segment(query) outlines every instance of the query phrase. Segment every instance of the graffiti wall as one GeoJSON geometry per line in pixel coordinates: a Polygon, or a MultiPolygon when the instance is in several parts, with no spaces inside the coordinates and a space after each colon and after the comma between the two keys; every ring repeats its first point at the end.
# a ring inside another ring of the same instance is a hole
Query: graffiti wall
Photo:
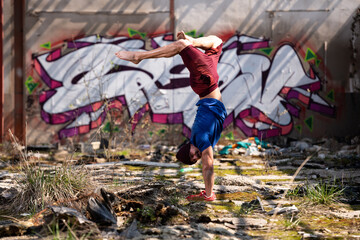
{"type": "MultiPolygon", "coordinates": [[[[101,126],[106,116],[106,112],[111,108],[126,109],[128,115],[134,119],[132,130],[136,131],[136,125],[146,112],[150,114],[152,122],[166,124],[182,124],[184,136],[189,136],[196,112],[196,104],[198,97],[191,89],[189,83],[189,74],[179,55],[172,58],[148,59],[136,64],[119,59],[113,54],[119,50],[138,51],[145,51],[145,40],[126,37],[105,38],[96,34],[64,43],[64,47],[40,54],[34,54],[34,68],[41,80],[49,88],[40,94],[39,98],[42,120],[49,124],[64,126],[58,131],[59,139],[86,133],[101,126]]],[[[319,94],[321,87],[321,80],[310,64],[318,65],[321,61],[311,49],[307,49],[305,57],[300,56],[292,43],[285,42],[278,46],[271,46],[268,40],[242,35],[234,35],[224,42],[223,51],[218,64],[219,85],[229,117],[225,121],[225,127],[233,124],[246,136],[257,136],[263,138],[288,135],[294,128],[301,130],[302,125],[295,126],[294,119],[299,118],[302,105],[309,111],[320,113],[329,117],[335,117],[335,108],[319,94]]],[[[164,34],[150,39],[152,49],[174,42],[173,34],[164,34]]],[[[311,130],[313,118],[302,119],[307,127],[311,130]]]]}
{"type": "MultiPolygon", "coordinates": [[[[297,138],[343,137],[360,133],[360,96],[358,89],[360,55],[358,54],[360,38],[355,35],[359,27],[358,2],[353,0],[315,1],[293,0],[251,0],[247,1],[187,0],[108,0],[98,1],[28,0],[25,5],[26,10],[24,27],[25,67],[23,71],[25,90],[27,133],[28,144],[54,143],[62,140],[85,141],[103,129],[125,129],[124,125],[136,135],[166,129],[168,137],[180,136],[178,140],[189,136],[196,112],[198,98],[189,85],[189,73],[179,56],[157,59],[147,59],[136,65],[116,58],[114,53],[120,50],[147,51],[175,42],[173,34],[182,30],[195,37],[214,34],[222,38],[224,44],[218,67],[220,89],[228,114],[225,124],[225,135],[233,130],[237,137],[249,137],[272,138],[278,136],[297,138]],[[116,126],[108,125],[114,113],[125,121],[115,121],[116,126]],[[143,129],[144,121],[148,129],[143,129]]],[[[8,50],[4,56],[6,85],[13,86],[11,78],[20,71],[13,66],[13,57],[8,50]]],[[[10,124],[15,115],[13,106],[16,102],[10,87],[5,96],[11,100],[5,115],[10,117],[4,122],[10,124]]],[[[5,16],[8,21],[4,29],[6,46],[11,46],[11,18],[5,16]]],[[[11,2],[5,3],[11,9],[11,2]]]]}

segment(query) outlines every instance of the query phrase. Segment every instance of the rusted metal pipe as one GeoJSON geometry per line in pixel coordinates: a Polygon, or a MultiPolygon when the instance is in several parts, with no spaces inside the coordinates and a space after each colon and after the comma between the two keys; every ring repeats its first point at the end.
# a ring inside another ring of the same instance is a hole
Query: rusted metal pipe
{"type": "Polygon", "coordinates": [[[14,51],[15,83],[15,105],[14,110],[15,114],[14,119],[14,133],[15,135],[21,143],[26,144],[26,133],[25,114],[24,105],[25,107],[24,89],[25,91],[24,74],[24,26],[25,4],[25,0],[14,0],[14,51]]]}
{"type": "Polygon", "coordinates": [[[169,0],[170,2],[170,32],[174,33],[175,35],[175,15],[174,10],[175,12],[174,0],[169,0]]]}
{"type": "Polygon", "coordinates": [[[0,52],[0,68],[1,66],[0,73],[0,98],[1,96],[0,103],[0,143],[2,143],[4,138],[4,74],[3,55],[3,42],[4,36],[3,27],[4,23],[3,6],[4,8],[3,2],[4,4],[3,0],[0,0],[1,21],[0,28],[1,35],[0,52]]]}

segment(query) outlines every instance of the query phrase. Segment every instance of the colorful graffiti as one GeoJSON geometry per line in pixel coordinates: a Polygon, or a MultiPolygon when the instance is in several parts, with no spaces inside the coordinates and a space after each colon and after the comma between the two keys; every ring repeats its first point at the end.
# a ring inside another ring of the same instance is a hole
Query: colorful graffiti
{"type": "MultiPolygon", "coordinates": [[[[183,124],[183,133],[188,137],[196,112],[196,103],[198,98],[189,86],[189,74],[180,57],[142,60],[138,65],[116,58],[114,53],[120,50],[144,51],[145,43],[143,39],[135,39],[124,37],[108,38],[96,35],[66,42],[66,47],[53,50],[44,54],[34,56],[34,68],[49,89],[41,93],[40,98],[42,119],[49,124],[63,124],[67,125],[58,133],[61,138],[86,133],[102,124],[109,109],[126,107],[128,113],[133,119],[133,131],[140,118],[148,111],[153,122],[167,124],[183,124]]],[[[242,35],[235,35],[224,43],[223,50],[218,66],[219,85],[229,117],[225,120],[225,127],[232,123],[248,136],[269,137],[289,134],[294,126],[293,117],[299,117],[300,108],[299,104],[305,105],[310,110],[330,116],[334,116],[335,108],[324,100],[318,93],[321,87],[320,79],[311,67],[307,74],[300,59],[291,43],[276,47],[269,47],[269,41],[242,35]]],[[[150,39],[153,48],[161,47],[174,41],[171,33],[150,39]]]]}

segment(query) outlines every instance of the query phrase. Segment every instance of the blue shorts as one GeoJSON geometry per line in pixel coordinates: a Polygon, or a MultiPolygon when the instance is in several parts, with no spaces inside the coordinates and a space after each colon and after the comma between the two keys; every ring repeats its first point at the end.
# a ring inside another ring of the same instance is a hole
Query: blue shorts
{"type": "Polygon", "coordinates": [[[205,98],[197,102],[198,109],[194,123],[192,127],[191,134],[190,143],[196,147],[202,152],[210,146],[214,147],[220,139],[221,133],[223,129],[223,123],[226,117],[227,117],[227,113],[224,104],[220,101],[216,99],[210,98],[205,98]]]}

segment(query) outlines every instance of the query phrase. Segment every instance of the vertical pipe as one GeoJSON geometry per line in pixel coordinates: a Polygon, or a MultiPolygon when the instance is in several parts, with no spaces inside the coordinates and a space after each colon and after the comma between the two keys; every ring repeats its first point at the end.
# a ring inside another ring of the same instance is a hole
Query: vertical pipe
{"type": "Polygon", "coordinates": [[[170,32],[174,34],[175,37],[175,20],[174,5],[174,1],[176,0],[169,0],[170,2],[170,32]]]}
{"type": "Polygon", "coordinates": [[[328,43],[326,40],[324,43],[324,59],[325,57],[324,61],[325,59],[324,63],[325,67],[323,68],[325,69],[324,72],[324,80],[323,89],[326,93],[327,87],[326,89],[327,85],[327,53],[328,43]]]}
{"type": "Polygon", "coordinates": [[[14,131],[15,135],[21,143],[26,144],[26,134],[25,113],[24,108],[25,104],[24,91],[25,90],[24,83],[24,30],[24,24],[25,4],[24,0],[14,0],[14,49],[15,85],[15,107],[14,111],[15,113],[14,126],[15,130],[14,131]]]}
{"type": "MultiPolygon", "coordinates": [[[[176,38],[175,27],[175,23],[174,2],[176,0],[169,0],[170,2],[170,16],[169,14],[170,20],[170,31],[173,35],[174,37],[174,41],[176,38]]],[[[169,133],[173,132],[173,128],[171,124],[169,124],[168,127],[168,131],[169,133]]],[[[172,143],[173,145],[174,143],[174,138],[173,136],[172,143]]],[[[172,96],[173,99],[175,97],[173,93],[172,96]]],[[[172,136],[174,135],[172,134],[171,134],[172,136]]]]}
{"type": "Polygon", "coordinates": [[[0,139],[0,143],[2,143],[4,138],[4,113],[3,109],[4,103],[4,74],[3,55],[3,42],[4,36],[3,29],[4,21],[3,10],[4,4],[3,0],[0,0],[1,21],[0,28],[1,37],[0,48],[0,95],[0,139]]]}

